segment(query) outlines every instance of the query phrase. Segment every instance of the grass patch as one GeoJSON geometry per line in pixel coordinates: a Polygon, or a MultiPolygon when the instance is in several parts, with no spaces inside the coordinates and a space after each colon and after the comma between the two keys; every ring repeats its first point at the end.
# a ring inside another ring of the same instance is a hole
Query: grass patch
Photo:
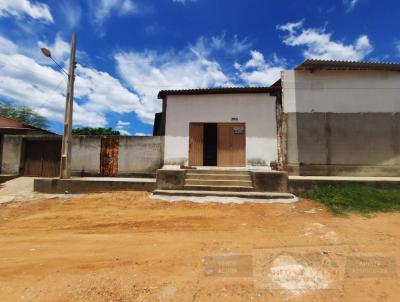
{"type": "Polygon", "coordinates": [[[364,215],[375,212],[381,212],[400,211],[400,189],[386,188],[380,188],[364,185],[353,185],[329,186],[321,186],[315,190],[302,193],[300,196],[304,198],[321,201],[332,213],[339,215],[344,215],[350,212],[356,212],[364,215]]]}

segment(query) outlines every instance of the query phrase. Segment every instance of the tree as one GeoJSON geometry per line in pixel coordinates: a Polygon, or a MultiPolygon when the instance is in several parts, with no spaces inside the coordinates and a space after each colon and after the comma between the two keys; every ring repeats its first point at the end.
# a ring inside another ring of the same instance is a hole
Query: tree
{"type": "Polygon", "coordinates": [[[27,106],[23,106],[13,105],[1,102],[0,103],[0,116],[7,117],[13,119],[44,129],[49,129],[49,123],[48,119],[41,115],[37,113],[31,108],[27,106]]]}
{"type": "Polygon", "coordinates": [[[75,135],[97,135],[112,136],[116,136],[120,135],[120,132],[118,131],[112,130],[112,128],[98,128],[85,127],[81,128],[75,128],[71,131],[75,135]]]}

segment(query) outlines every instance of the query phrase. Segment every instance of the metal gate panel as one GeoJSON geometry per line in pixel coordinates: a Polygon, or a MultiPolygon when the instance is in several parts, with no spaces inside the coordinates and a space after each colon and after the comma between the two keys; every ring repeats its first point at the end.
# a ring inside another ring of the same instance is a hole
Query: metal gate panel
{"type": "Polygon", "coordinates": [[[25,151],[24,164],[23,175],[27,176],[50,177],[55,177],[59,176],[60,167],[61,147],[61,141],[57,140],[27,140],[25,143],[25,151]]]}
{"type": "Polygon", "coordinates": [[[118,175],[118,168],[119,146],[119,139],[112,137],[103,137],[101,141],[100,167],[100,172],[101,176],[110,177],[114,177],[118,175]]]}

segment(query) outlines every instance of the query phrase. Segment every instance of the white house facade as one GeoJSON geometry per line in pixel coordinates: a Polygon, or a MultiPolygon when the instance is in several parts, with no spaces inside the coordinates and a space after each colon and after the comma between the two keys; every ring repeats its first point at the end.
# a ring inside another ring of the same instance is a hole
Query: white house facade
{"type": "Polygon", "coordinates": [[[277,161],[276,112],[274,90],[267,88],[226,88],[222,89],[208,89],[176,91],[163,91],[159,94],[163,98],[166,116],[165,127],[164,164],[169,165],[217,166],[234,167],[269,167],[271,163],[277,161]]]}

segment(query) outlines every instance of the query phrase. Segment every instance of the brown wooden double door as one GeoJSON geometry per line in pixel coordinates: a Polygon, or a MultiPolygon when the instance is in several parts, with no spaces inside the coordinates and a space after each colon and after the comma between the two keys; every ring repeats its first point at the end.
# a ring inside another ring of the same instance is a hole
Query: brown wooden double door
{"type": "Polygon", "coordinates": [[[245,123],[190,123],[189,132],[189,165],[194,166],[211,166],[234,167],[238,167],[245,166],[246,162],[245,150],[246,144],[246,140],[245,123]]]}
{"type": "Polygon", "coordinates": [[[60,170],[61,146],[61,140],[25,140],[24,157],[24,162],[23,175],[28,176],[55,177],[59,176],[60,170]]]}

